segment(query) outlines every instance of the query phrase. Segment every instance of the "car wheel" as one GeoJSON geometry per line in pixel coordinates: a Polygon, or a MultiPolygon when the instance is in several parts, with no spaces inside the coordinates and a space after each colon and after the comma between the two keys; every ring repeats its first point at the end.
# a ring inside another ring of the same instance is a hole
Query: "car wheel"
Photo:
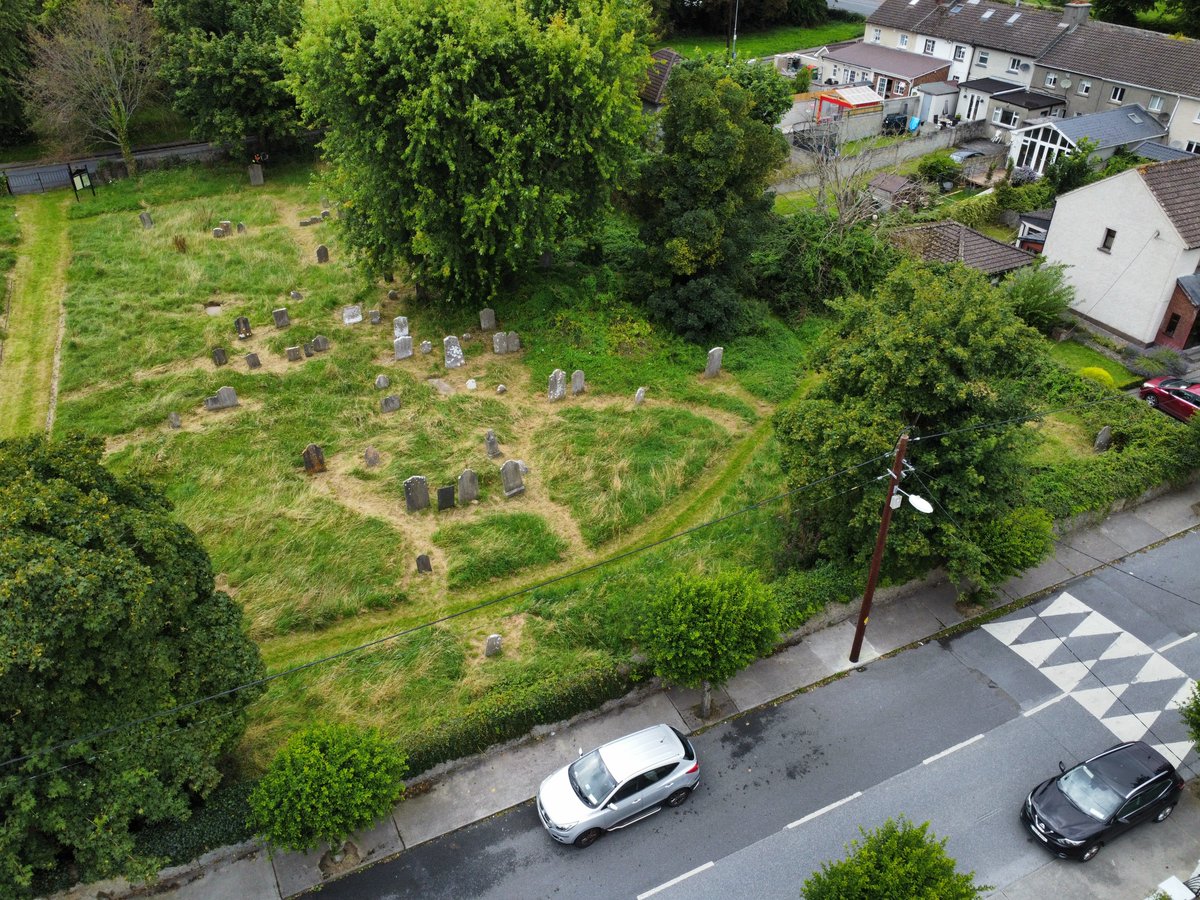
{"type": "Polygon", "coordinates": [[[1148,405],[1152,408],[1157,408],[1159,404],[1158,398],[1155,395],[1151,394],[1146,397],[1146,401],[1148,405]]]}
{"type": "Polygon", "coordinates": [[[1163,808],[1154,819],[1155,822],[1162,822],[1168,818],[1173,811],[1173,804],[1163,808]]]}
{"type": "Polygon", "coordinates": [[[665,801],[665,805],[669,807],[674,808],[681,806],[688,798],[692,790],[687,788],[682,788],[672,793],[665,801]]]}
{"type": "Polygon", "coordinates": [[[588,847],[596,841],[601,834],[601,829],[597,828],[593,828],[584,832],[577,837],[574,842],[575,846],[582,849],[588,847]]]}
{"type": "Polygon", "coordinates": [[[1081,858],[1081,862],[1088,862],[1098,854],[1102,846],[1100,843],[1095,843],[1086,848],[1081,858]]]}

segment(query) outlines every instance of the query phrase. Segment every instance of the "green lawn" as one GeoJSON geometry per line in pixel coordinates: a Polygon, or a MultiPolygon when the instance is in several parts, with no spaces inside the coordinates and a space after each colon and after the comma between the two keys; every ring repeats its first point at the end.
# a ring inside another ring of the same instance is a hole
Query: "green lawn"
{"type": "MultiPolygon", "coordinates": [[[[804,49],[863,36],[864,27],[861,23],[847,22],[831,22],[824,25],[815,27],[787,26],[760,32],[742,32],[738,34],[737,47],[739,59],[757,58],[804,49]]],[[[726,43],[724,35],[700,35],[678,34],[662,42],[655,48],[668,46],[684,56],[689,58],[710,53],[725,53],[726,43]]]]}
{"type": "Polygon", "coordinates": [[[1142,379],[1118,362],[1095,350],[1073,340],[1051,343],[1050,352],[1052,357],[1070,371],[1075,372],[1088,367],[1098,367],[1105,370],[1112,376],[1117,387],[1124,387],[1140,383],[1142,379]]]}

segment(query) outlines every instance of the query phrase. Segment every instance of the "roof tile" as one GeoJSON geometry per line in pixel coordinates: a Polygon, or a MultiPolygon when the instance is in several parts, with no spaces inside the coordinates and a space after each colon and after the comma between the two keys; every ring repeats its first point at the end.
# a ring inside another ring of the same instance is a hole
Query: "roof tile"
{"type": "Polygon", "coordinates": [[[954,221],[943,221],[897,228],[890,232],[889,239],[901,249],[915,254],[928,262],[948,264],[958,262],[989,275],[998,275],[1031,264],[1035,258],[1033,254],[1001,242],[954,221]]]}

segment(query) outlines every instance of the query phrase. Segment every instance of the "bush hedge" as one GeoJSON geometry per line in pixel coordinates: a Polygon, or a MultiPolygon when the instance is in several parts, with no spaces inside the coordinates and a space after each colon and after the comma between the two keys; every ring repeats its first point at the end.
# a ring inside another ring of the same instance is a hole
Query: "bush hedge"
{"type": "Polygon", "coordinates": [[[807,570],[793,570],[768,584],[781,611],[781,627],[784,632],[796,629],[834,603],[847,604],[858,598],[864,587],[864,572],[851,570],[833,563],[825,562],[807,570]]]}
{"type": "Polygon", "coordinates": [[[214,790],[203,804],[196,807],[188,820],[171,825],[144,829],[136,835],[135,844],[138,853],[163,860],[163,865],[181,865],[217,848],[247,841],[253,835],[248,823],[249,806],[248,797],[256,785],[256,781],[224,782],[214,790]]]}

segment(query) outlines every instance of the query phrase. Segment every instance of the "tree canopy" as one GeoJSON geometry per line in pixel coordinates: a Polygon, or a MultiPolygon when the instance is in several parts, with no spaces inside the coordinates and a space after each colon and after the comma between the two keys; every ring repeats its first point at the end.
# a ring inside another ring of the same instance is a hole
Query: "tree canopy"
{"type": "Polygon", "coordinates": [[[6,0],[0,7],[0,146],[16,143],[27,135],[28,124],[21,97],[20,86],[30,62],[29,45],[30,30],[34,27],[38,0],[6,0]]]}
{"type": "Polygon", "coordinates": [[[649,61],[645,43],[649,27],[643,5],[632,0],[573,0],[564,4],[524,2],[498,4],[480,0],[343,0],[309,5],[296,51],[284,55],[290,84],[310,122],[327,130],[322,145],[344,204],[344,239],[371,268],[381,272],[405,264],[420,285],[442,289],[450,301],[483,303],[495,297],[505,279],[572,235],[587,232],[629,165],[643,128],[638,92],[649,61]]]}
{"type": "Polygon", "coordinates": [[[221,779],[215,762],[241,736],[246,708],[258,691],[249,689],[158,717],[154,714],[256,679],[265,672],[256,647],[245,634],[241,608],[215,588],[209,558],[192,532],[172,518],[170,504],[139,478],[114,476],[101,464],[102,440],[73,436],[52,444],[40,438],[0,442],[0,759],[9,764],[0,769],[0,882],[27,888],[35,872],[73,863],[84,880],[137,871],[132,832],[134,826],[187,818],[192,797],[206,795],[221,779]],[[58,745],[111,728],[119,730],[62,746],[58,745]],[[154,717],[133,727],[121,727],[147,715],[154,717]]]}

